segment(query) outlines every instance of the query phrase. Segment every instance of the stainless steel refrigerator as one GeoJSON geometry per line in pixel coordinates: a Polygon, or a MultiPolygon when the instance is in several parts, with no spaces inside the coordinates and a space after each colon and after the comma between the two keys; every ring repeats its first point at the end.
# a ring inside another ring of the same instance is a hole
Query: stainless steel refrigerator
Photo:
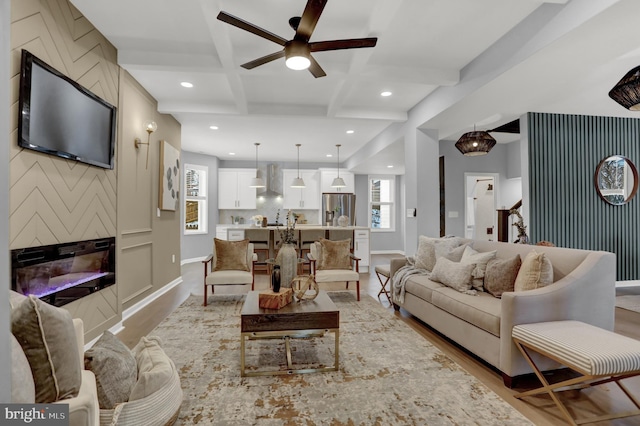
{"type": "Polygon", "coordinates": [[[349,220],[348,222],[348,226],[354,226],[356,223],[356,215],[355,211],[356,203],[356,195],[351,193],[322,193],[322,225],[328,226],[337,225],[337,219],[341,216],[347,216],[349,220]]]}

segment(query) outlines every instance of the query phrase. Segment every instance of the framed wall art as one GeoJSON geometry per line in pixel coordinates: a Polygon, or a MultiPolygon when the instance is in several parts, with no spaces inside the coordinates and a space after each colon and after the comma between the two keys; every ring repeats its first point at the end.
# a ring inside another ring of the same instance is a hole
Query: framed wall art
{"type": "Polygon", "coordinates": [[[180,155],[179,151],[166,141],[161,141],[160,148],[160,165],[159,188],[159,209],[173,211],[178,210],[179,204],[180,172],[180,155]]]}

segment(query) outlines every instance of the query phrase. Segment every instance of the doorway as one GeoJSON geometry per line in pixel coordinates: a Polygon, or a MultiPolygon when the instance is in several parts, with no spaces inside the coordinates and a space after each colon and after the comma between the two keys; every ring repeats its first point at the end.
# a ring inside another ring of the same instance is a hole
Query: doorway
{"type": "Polygon", "coordinates": [[[498,195],[498,179],[499,175],[496,173],[465,173],[465,237],[471,239],[491,241],[497,241],[497,214],[496,214],[498,195]]]}

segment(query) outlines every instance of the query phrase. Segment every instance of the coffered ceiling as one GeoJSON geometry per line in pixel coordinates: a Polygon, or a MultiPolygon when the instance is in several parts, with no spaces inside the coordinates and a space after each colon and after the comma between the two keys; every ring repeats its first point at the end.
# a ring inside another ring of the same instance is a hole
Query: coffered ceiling
{"type": "MultiPolygon", "coordinates": [[[[239,65],[281,49],[278,45],[215,19],[220,11],[224,11],[290,40],[293,35],[288,18],[302,14],[307,0],[71,0],[75,6],[118,48],[118,63],[133,75],[158,101],[160,112],[172,114],[182,125],[182,149],[212,155],[224,160],[255,158],[254,142],[261,142],[260,161],[296,161],[295,143],[301,143],[300,162],[335,162],[335,144],[341,143],[341,160],[351,157],[390,125],[417,116],[420,127],[438,129],[441,139],[454,141],[475,124],[488,129],[510,122],[528,111],[634,116],[607,98],[608,89],[640,60],[640,47],[637,42],[637,19],[640,15],[639,0],[329,0],[310,41],[371,37],[378,37],[377,47],[313,53],[328,76],[316,79],[307,71],[290,71],[282,58],[248,71],[239,65]],[[180,82],[192,82],[193,88],[182,88],[180,82]],[[392,96],[380,97],[382,91],[392,91],[392,96]]],[[[403,147],[401,140],[352,167],[360,173],[402,173],[403,147]]],[[[514,135],[496,135],[499,142],[513,141],[514,135]]]]}

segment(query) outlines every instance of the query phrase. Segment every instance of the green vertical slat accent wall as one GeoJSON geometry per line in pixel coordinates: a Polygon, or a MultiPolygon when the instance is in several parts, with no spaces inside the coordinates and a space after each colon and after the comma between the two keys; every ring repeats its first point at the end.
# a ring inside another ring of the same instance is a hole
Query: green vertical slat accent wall
{"type": "Polygon", "coordinates": [[[533,242],[548,240],[561,247],[610,251],[617,255],[617,280],[640,280],[640,260],[637,255],[640,242],[640,195],[636,195],[629,203],[621,206],[610,205],[599,198],[594,185],[595,169],[602,159],[612,155],[620,155],[628,158],[640,168],[640,120],[628,118],[529,113],[528,120],[530,190],[530,235],[533,242]]]}

